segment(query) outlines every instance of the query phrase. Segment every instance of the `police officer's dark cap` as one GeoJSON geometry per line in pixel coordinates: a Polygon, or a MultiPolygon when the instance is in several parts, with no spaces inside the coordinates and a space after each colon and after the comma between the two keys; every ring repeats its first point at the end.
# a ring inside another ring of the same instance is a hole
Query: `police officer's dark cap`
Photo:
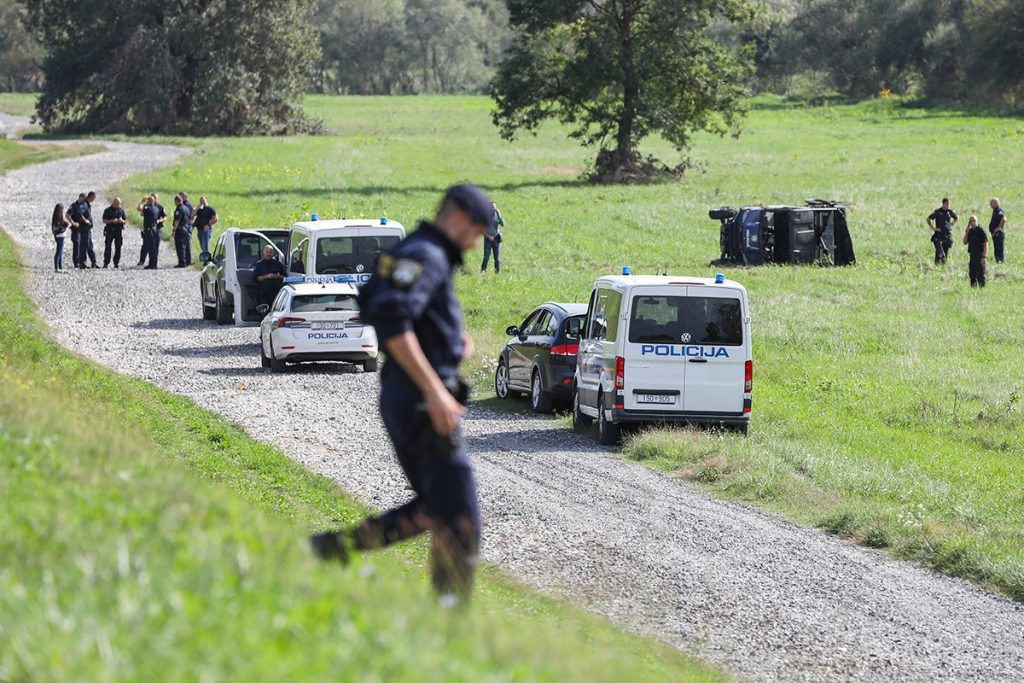
{"type": "Polygon", "coordinates": [[[460,209],[466,212],[471,220],[476,224],[489,227],[493,218],[493,209],[491,205],[491,201],[481,189],[471,184],[459,184],[451,187],[446,192],[443,203],[451,201],[460,209]]]}

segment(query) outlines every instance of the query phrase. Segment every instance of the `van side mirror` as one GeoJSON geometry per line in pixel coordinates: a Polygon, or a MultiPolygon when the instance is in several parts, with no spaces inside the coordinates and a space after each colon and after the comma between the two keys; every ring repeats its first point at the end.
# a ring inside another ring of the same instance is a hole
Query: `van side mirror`
{"type": "Polygon", "coordinates": [[[206,264],[211,261],[211,255],[209,251],[204,251],[199,254],[199,259],[201,263],[206,264]]]}
{"type": "Polygon", "coordinates": [[[519,336],[519,328],[515,325],[507,327],[505,331],[508,336],[519,336]]]}

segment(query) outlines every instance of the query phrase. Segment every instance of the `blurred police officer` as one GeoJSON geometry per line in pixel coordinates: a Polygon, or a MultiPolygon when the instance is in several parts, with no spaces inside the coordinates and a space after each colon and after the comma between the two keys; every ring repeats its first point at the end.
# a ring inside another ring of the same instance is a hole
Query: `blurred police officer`
{"type": "Polygon", "coordinates": [[[952,236],[952,228],[958,220],[958,214],[950,208],[950,202],[948,198],[942,198],[941,207],[932,212],[926,220],[927,225],[932,229],[933,233],[931,239],[935,249],[935,264],[944,264],[953,243],[952,236]]]}
{"type": "Polygon", "coordinates": [[[121,198],[115,198],[110,206],[105,209],[102,216],[104,227],[104,262],[103,267],[107,268],[111,262],[113,245],[113,260],[114,268],[119,268],[123,239],[123,230],[126,223],[126,214],[122,207],[121,198]]]}
{"type": "Polygon", "coordinates": [[[262,259],[253,266],[253,276],[256,280],[258,285],[258,304],[271,305],[283,285],[283,279],[287,274],[285,267],[278,259],[274,247],[268,244],[264,246],[262,259]]]}
{"type": "Polygon", "coordinates": [[[968,247],[969,259],[969,278],[972,287],[985,287],[986,281],[986,264],[989,240],[984,230],[980,225],[977,216],[971,215],[964,235],[963,242],[968,247]]]}
{"type": "Polygon", "coordinates": [[[434,222],[422,222],[416,232],[381,256],[373,276],[360,292],[359,305],[363,319],[374,327],[388,359],[382,371],[380,405],[383,420],[415,497],[403,506],[366,520],[352,530],[318,534],[311,538],[314,551],[321,557],[346,560],[349,548],[360,550],[378,548],[430,531],[432,535],[432,582],[446,607],[464,603],[471,590],[480,539],[480,520],[475,481],[462,438],[460,423],[469,391],[457,375],[457,368],[467,351],[461,312],[452,283],[455,267],[462,263],[462,253],[479,245],[483,233],[492,221],[491,203],[480,189],[470,185],[456,185],[447,191],[434,222]]]}
{"type": "Polygon", "coordinates": [[[180,268],[191,266],[191,246],[192,212],[180,194],[175,196],[175,209],[172,220],[174,243],[178,262],[175,267],[180,268]]]}
{"type": "Polygon", "coordinates": [[[156,195],[149,195],[136,207],[143,219],[143,227],[142,231],[144,256],[149,260],[146,269],[157,269],[158,255],[161,236],[160,232],[162,225],[166,218],[166,214],[161,206],[157,203],[156,195]]]}
{"type": "Polygon", "coordinates": [[[1004,210],[1002,209],[998,198],[991,198],[990,205],[992,212],[989,228],[992,238],[995,259],[998,264],[1004,262],[1004,242],[1005,238],[1006,218],[1004,210]]]}

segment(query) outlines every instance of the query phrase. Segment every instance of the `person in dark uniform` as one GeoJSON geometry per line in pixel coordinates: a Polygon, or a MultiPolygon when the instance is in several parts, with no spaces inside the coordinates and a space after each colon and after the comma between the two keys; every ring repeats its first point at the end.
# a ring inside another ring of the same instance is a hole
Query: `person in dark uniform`
{"type": "Polygon", "coordinates": [[[191,219],[191,211],[185,204],[180,194],[175,196],[175,210],[172,220],[174,241],[178,262],[175,268],[183,268],[191,265],[191,232],[192,228],[191,219]]]}
{"type": "Polygon", "coordinates": [[[998,198],[994,198],[989,201],[992,212],[989,227],[989,232],[991,233],[995,259],[997,263],[1003,263],[1004,259],[1004,250],[1005,230],[1007,221],[1004,210],[1002,209],[998,198]]]}
{"type": "Polygon", "coordinates": [[[84,201],[86,196],[84,193],[80,193],[77,199],[69,205],[66,213],[66,217],[70,225],[72,245],[72,260],[73,268],[79,268],[80,253],[80,241],[79,236],[81,228],[81,208],[80,204],[84,201]]]}
{"type": "Polygon", "coordinates": [[[113,264],[115,269],[119,268],[123,239],[123,230],[126,223],[126,214],[122,207],[121,198],[115,198],[112,204],[104,210],[102,217],[104,225],[104,236],[105,240],[104,253],[104,269],[110,266],[112,256],[111,252],[113,247],[113,264]]]}
{"type": "Polygon", "coordinates": [[[92,268],[99,268],[95,252],[92,238],[93,218],[91,210],[92,204],[96,198],[96,193],[91,191],[87,194],[82,206],[81,213],[84,221],[80,227],[80,238],[81,242],[80,251],[80,256],[83,269],[87,256],[92,268]]]}
{"type": "Polygon", "coordinates": [[[349,551],[378,548],[430,531],[432,535],[432,582],[444,606],[464,604],[471,590],[477,560],[481,524],[475,482],[459,425],[469,391],[456,372],[470,341],[464,336],[461,309],[454,292],[453,275],[466,250],[477,247],[492,218],[491,203],[481,190],[468,184],[450,187],[433,222],[422,222],[416,232],[380,256],[374,275],[360,291],[358,302],[363,319],[374,327],[388,359],[381,376],[380,411],[398,460],[416,496],[406,504],[367,520],[352,529],[318,534],[310,538],[314,552],[322,558],[347,561],[349,551]]]}
{"type": "Polygon", "coordinates": [[[143,227],[142,231],[144,252],[148,262],[144,269],[157,269],[159,247],[161,238],[160,230],[166,218],[166,214],[162,208],[156,201],[155,195],[149,195],[136,207],[143,219],[143,227]]]}
{"type": "Polygon", "coordinates": [[[207,203],[207,198],[202,195],[194,216],[194,225],[200,245],[200,252],[209,252],[209,244],[212,234],[213,227],[219,220],[216,210],[207,203]]]}
{"type": "Polygon", "coordinates": [[[969,278],[972,287],[985,287],[986,281],[986,264],[989,239],[984,230],[980,225],[977,216],[972,215],[969,219],[968,225],[964,235],[963,242],[968,247],[969,259],[969,278]]]}
{"type": "Polygon", "coordinates": [[[941,206],[929,215],[925,222],[933,232],[931,239],[935,249],[935,265],[944,264],[953,243],[952,236],[952,228],[958,220],[958,214],[950,208],[949,198],[943,198],[941,206]]]}
{"type": "Polygon", "coordinates": [[[287,273],[285,267],[278,259],[274,247],[268,244],[264,246],[262,259],[253,266],[253,275],[258,285],[258,299],[257,304],[271,305],[283,285],[283,280],[287,273]]]}

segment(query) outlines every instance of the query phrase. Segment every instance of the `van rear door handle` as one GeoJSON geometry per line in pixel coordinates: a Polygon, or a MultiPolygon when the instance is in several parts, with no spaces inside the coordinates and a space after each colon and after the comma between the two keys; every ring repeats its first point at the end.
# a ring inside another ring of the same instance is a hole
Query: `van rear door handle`
{"type": "Polygon", "coordinates": [[[693,363],[707,363],[708,361],[707,359],[699,358],[690,358],[689,357],[688,362],[693,363]]]}

